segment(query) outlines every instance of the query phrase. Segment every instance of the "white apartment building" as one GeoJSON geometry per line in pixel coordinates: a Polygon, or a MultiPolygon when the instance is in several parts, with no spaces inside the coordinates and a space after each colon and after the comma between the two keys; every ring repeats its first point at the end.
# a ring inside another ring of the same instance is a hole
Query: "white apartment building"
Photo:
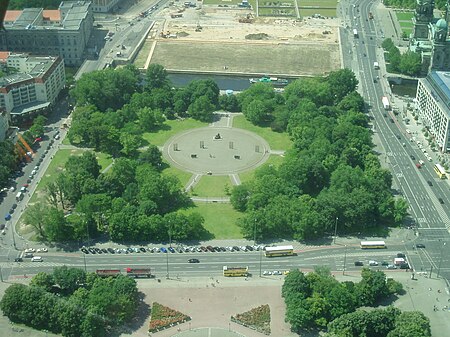
{"type": "Polygon", "coordinates": [[[425,126],[434,137],[439,149],[443,153],[450,152],[450,72],[438,71],[433,71],[425,78],[419,80],[416,97],[416,106],[420,118],[425,126]]]}
{"type": "Polygon", "coordinates": [[[5,111],[13,122],[18,123],[34,118],[37,114],[46,113],[49,107],[54,104],[60,92],[65,86],[66,81],[65,77],[64,62],[60,57],[42,56],[31,56],[27,54],[10,54],[6,59],[6,65],[18,70],[19,72],[0,78],[0,110],[5,111]]]}

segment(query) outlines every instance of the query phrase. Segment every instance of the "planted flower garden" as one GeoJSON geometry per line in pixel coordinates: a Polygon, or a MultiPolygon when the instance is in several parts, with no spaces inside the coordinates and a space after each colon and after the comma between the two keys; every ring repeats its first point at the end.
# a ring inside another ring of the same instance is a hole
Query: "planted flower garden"
{"type": "Polygon", "coordinates": [[[185,322],[191,320],[190,317],[178,311],[172,309],[168,307],[162,305],[156,302],[154,302],[152,306],[151,313],[151,318],[149,326],[149,332],[156,332],[185,322]]]}
{"type": "Polygon", "coordinates": [[[257,331],[265,334],[269,336],[271,332],[270,327],[270,307],[266,304],[250,310],[241,314],[237,314],[236,316],[232,316],[231,319],[234,322],[253,329],[257,331]]]}

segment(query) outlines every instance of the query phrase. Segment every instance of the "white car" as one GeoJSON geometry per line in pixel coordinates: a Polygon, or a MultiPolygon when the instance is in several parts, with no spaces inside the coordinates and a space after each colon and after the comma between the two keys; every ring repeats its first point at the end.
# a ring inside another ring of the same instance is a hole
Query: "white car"
{"type": "Polygon", "coordinates": [[[43,262],[43,258],[39,256],[35,256],[31,258],[31,262],[43,262]]]}
{"type": "Polygon", "coordinates": [[[385,268],[390,269],[397,269],[397,267],[395,265],[391,264],[390,264],[385,268]]]}
{"type": "Polygon", "coordinates": [[[34,253],[36,250],[33,248],[27,248],[26,250],[25,248],[25,253],[34,253]]]}
{"type": "Polygon", "coordinates": [[[272,272],[270,271],[265,271],[264,270],[263,275],[267,276],[268,275],[272,275],[272,272]]]}
{"type": "Polygon", "coordinates": [[[246,246],[242,246],[238,248],[240,248],[240,250],[245,251],[247,251],[247,247],[246,246]]]}
{"type": "Polygon", "coordinates": [[[371,260],[370,262],[369,260],[369,266],[378,266],[378,262],[376,261],[371,260]]]}
{"type": "Polygon", "coordinates": [[[48,250],[47,248],[40,248],[36,250],[37,253],[41,252],[45,253],[49,251],[48,250]]]}
{"type": "Polygon", "coordinates": [[[273,270],[272,275],[282,275],[282,272],[277,270],[275,271],[274,272],[273,270]]]}

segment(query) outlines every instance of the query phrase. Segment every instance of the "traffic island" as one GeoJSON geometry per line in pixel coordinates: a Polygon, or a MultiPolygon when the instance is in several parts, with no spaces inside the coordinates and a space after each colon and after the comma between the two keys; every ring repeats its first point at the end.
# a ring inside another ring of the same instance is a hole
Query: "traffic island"
{"type": "Polygon", "coordinates": [[[231,316],[231,321],[257,331],[266,335],[270,335],[271,331],[270,326],[270,308],[268,304],[266,304],[250,310],[241,314],[237,314],[236,316],[231,316]]]}
{"type": "Polygon", "coordinates": [[[149,327],[149,333],[153,333],[169,328],[173,327],[177,325],[191,320],[190,317],[180,312],[170,308],[162,305],[154,301],[151,310],[151,317],[149,327]]]}

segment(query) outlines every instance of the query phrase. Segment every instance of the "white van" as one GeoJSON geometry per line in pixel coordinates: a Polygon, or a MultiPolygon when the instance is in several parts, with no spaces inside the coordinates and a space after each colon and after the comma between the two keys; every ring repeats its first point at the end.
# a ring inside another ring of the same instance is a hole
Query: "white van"
{"type": "Polygon", "coordinates": [[[33,258],[32,256],[31,262],[43,262],[43,258],[39,256],[34,256],[33,258]]]}

